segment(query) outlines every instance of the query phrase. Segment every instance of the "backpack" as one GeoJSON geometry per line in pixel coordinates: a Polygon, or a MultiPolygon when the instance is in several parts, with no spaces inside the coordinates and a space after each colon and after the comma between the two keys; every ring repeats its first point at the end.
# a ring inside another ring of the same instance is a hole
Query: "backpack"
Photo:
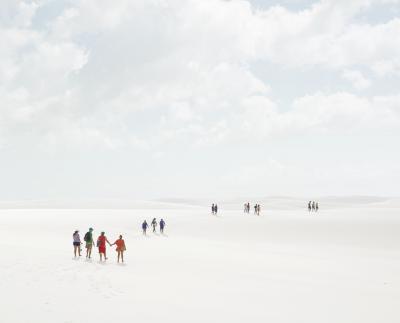
{"type": "Polygon", "coordinates": [[[90,234],[91,233],[87,232],[84,237],[84,241],[87,242],[89,242],[90,238],[90,234]]]}

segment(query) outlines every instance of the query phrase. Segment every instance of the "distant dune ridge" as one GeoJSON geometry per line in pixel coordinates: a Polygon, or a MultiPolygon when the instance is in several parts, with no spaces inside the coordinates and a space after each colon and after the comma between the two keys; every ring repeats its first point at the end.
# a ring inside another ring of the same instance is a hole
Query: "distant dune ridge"
{"type": "Polygon", "coordinates": [[[70,200],[66,199],[54,200],[32,200],[10,201],[0,201],[0,209],[38,209],[36,208],[53,209],[63,208],[70,209],[155,209],[188,208],[208,207],[213,203],[218,203],[220,209],[231,210],[242,209],[245,202],[249,202],[253,205],[256,203],[261,204],[263,209],[286,210],[306,208],[308,200],[314,200],[319,202],[321,209],[325,209],[366,206],[387,207],[393,206],[394,207],[400,206],[400,197],[357,196],[351,196],[299,197],[271,196],[269,197],[250,197],[224,198],[220,199],[214,198],[166,198],[150,200],[106,199],[78,199],[70,200]]]}

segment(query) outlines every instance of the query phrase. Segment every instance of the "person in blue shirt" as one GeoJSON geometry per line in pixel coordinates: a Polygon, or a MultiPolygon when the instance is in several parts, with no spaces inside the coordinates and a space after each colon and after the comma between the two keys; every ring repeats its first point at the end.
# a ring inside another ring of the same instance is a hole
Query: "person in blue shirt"
{"type": "Polygon", "coordinates": [[[144,223],[143,221],[142,226],[143,234],[146,235],[146,230],[147,232],[148,225],[146,220],[144,220],[144,223]]]}
{"type": "Polygon", "coordinates": [[[162,233],[164,233],[165,222],[162,218],[159,223],[160,227],[160,233],[164,234],[162,233]]]}

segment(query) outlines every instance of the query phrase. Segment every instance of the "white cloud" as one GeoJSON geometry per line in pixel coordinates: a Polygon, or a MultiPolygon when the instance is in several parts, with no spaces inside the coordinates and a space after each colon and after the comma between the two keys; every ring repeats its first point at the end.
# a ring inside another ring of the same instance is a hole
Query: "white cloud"
{"type": "MultiPolygon", "coordinates": [[[[343,77],[351,82],[358,91],[369,87],[371,81],[351,65],[372,66],[374,71],[381,74],[389,69],[381,67],[383,63],[400,55],[400,42],[393,41],[400,33],[400,23],[397,18],[379,25],[356,24],[352,18],[373,4],[369,1],[322,1],[303,11],[294,12],[279,6],[256,11],[245,1],[140,1],[121,0],[116,2],[90,0],[69,3],[61,15],[45,24],[48,29],[36,30],[30,26],[35,13],[45,3],[28,5],[22,1],[10,11],[14,17],[24,16],[23,24],[19,18],[14,25],[9,21],[0,32],[11,40],[1,55],[0,75],[7,85],[1,92],[10,94],[2,118],[8,124],[38,120],[41,124],[40,133],[47,130],[55,135],[59,128],[58,119],[64,127],[74,129],[80,118],[91,120],[91,127],[106,138],[116,136],[115,141],[124,141],[131,136],[143,136],[134,129],[138,115],[145,120],[151,115],[151,141],[165,141],[157,138],[168,132],[168,138],[179,129],[218,128],[217,124],[225,123],[226,128],[232,127],[231,120],[237,111],[257,100],[265,101],[275,105],[273,110],[260,112],[275,114],[280,121],[269,126],[268,132],[285,131],[285,123],[295,123],[282,115],[270,97],[270,87],[253,74],[247,67],[255,60],[266,59],[281,65],[295,67],[314,65],[334,69],[346,68],[343,77]],[[25,93],[22,97],[13,100],[14,93],[25,93]],[[209,118],[210,111],[215,117],[209,118]]],[[[212,142],[204,139],[204,132],[189,131],[195,141],[212,142]]]]}
{"type": "Polygon", "coordinates": [[[374,62],[371,68],[374,73],[381,78],[385,77],[386,76],[396,75],[400,75],[400,59],[398,58],[393,58],[395,59],[390,59],[379,61],[374,62]]]}
{"type": "Polygon", "coordinates": [[[400,100],[398,96],[365,98],[349,93],[341,93],[329,94],[318,93],[298,98],[293,102],[291,109],[285,112],[280,112],[274,104],[262,98],[254,98],[244,104],[244,110],[238,119],[243,121],[243,130],[253,136],[257,137],[274,139],[284,136],[311,134],[317,135],[332,134],[370,134],[374,132],[378,134],[383,132],[395,134],[400,126],[400,100]]]}
{"type": "Polygon", "coordinates": [[[364,76],[360,71],[354,70],[345,70],[342,75],[344,79],[348,80],[353,86],[355,89],[360,90],[364,90],[370,87],[371,83],[371,81],[364,76]]]}

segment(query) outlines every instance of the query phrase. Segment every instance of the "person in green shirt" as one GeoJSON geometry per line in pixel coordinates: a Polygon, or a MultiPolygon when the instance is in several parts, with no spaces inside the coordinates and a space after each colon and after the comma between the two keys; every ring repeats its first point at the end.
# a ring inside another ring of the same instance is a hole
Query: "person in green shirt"
{"type": "Polygon", "coordinates": [[[94,243],[93,236],[93,228],[89,228],[89,231],[85,234],[84,239],[84,240],[86,243],[86,258],[91,258],[91,254],[94,243]]]}

